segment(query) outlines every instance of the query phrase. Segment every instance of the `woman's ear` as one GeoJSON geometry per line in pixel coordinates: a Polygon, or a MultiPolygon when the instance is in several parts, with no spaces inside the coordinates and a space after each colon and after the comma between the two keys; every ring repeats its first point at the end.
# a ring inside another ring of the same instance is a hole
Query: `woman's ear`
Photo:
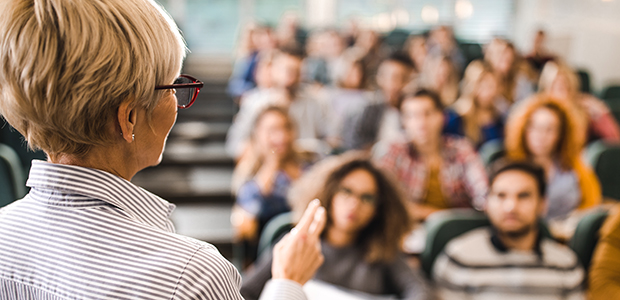
{"type": "Polygon", "coordinates": [[[117,113],[117,121],[119,125],[120,129],[120,134],[123,139],[128,143],[132,143],[134,139],[134,131],[137,120],[137,112],[135,106],[132,105],[131,101],[125,101],[120,104],[117,113]]]}

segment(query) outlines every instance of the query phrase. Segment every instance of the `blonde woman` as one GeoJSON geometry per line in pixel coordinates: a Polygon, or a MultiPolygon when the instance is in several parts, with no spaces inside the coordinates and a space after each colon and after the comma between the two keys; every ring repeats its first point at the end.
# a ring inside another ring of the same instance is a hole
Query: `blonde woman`
{"type": "Polygon", "coordinates": [[[580,93],[579,87],[580,83],[576,74],[570,67],[563,63],[555,62],[548,62],[543,69],[540,79],[539,87],[540,91],[560,100],[566,101],[570,104],[577,106],[579,117],[586,119],[588,124],[587,139],[589,141],[600,139],[610,142],[620,142],[620,128],[609,109],[604,102],[589,94],[580,93]]]}
{"type": "MultiPolygon", "coordinates": [[[[48,161],[33,161],[28,181],[31,190],[24,198],[0,209],[0,299],[242,299],[239,290],[241,278],[234,266],[223,257],[213,245],[176,234],[169,216],[175,206],[129,182],[137,172],[160,162],[166,139],[176,119],[177,110],[191,106],[203,84],[193,77],[179,74],[186,49],[177,26],[158,4],[149,0],[66,1],[47,0],[0,0],[0,62],[0,114],[15,128],[24,135],[30,147],[47,153],[48,161]]],[[[309,280],[322,262],[318,236],[325,221],[324,210],[315,202],[301,221],[296,233],[287,237],[276,247],[272,281],[264,297],[272,299],[282,295],[295,299],[305,299],[300,285],[309,280]]]]}

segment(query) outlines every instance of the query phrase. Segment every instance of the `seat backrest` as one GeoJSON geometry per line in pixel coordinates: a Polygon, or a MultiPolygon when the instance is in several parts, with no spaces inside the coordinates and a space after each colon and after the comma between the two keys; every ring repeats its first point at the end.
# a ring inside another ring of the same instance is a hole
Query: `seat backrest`
{"type": "Polygon", "coordinates": [[[288,232],[293,228],[292,217],[292,212],[287,212],[278,215],[269,220],[262,230],[258,245],[257,257],[261,257],[261,256],[265,251],[270,249],[284,234],[288,232]]]}
{"type": "Polygon", "coordinates": [[[12,148],[4,144],[0,144],[0,207],[7,205],[19,198],[23,197],[25,194],[25,189],[23,171],[18,156],[12,148]]]}
{"type": "Polygon", "coordinates": [[[600,98],[605,99],[620,98],[620,85],[611,85],[604,88],[600,98]]]}
{"type": "MultiPolygon", "coordinates": [[[[451,209],[433,214],[425,224],[427,231],[426,245],[424,250],[420,256],[421,264],[422,268],[428,277],[432,279],[432,270],[436,259],[450,241],[455,238],[465,233],[474,229],[486,226],[490,226],[490,222],[488,218],[484,213],[470,209],[451,209]]],[[[552,238],[551,234],[545,223],[541,220],[540,225],[540,234],[548,238],[552,238]]]]}
{"type": "Polygon", "coordinates": [[[580,82],[580,88],[581,92],[586,93],[591,93],[591,86],[590,81],[591,83],[589,72],[585,70],[581,69],[576,71],[580,82]]]}
{"type": "Polygon", "coordinates": [[[611,198],[616,200],[620,200],[620,172],[617,171],[620,170],[620,146],[608,144],[602,141],[597,141],[588,146],[587,153],[588,161],[593,168],[601,184],[602,192],[603,196],[607,198],[611,198]]]}
{"type": "Polygon", "coordinates": [[[486,142],[481,146],[478,152],[483,162],[487,167],[491,165],[494,161],[502,157],[505,153],[504,145],[503,140],[499,139],[495,139],[486,142]]]}
{"type": "Polygon", "coordinates": [[[424,251],[420,254],[421,265],[428,277],[431,278],[432,269],[437,256],[441,253],[448,242],[453,239],[471,230],[481,227],[490,225],[488,218],[482,213],[472,210],[465,210],[460,209],[456,210],[449,210],[436,213],[426,222],[425,226],[427,231],[426,244],[424,251]]]}
{"type": "Polygon", "coordinates": [[[569,246],[577,255],[587,273],[595,247],[599,239],[599,231],[608,215],[608,211],[603,209],[598,209],[589,213],[580,220],[573,236],[569,242],[569,246]]]}

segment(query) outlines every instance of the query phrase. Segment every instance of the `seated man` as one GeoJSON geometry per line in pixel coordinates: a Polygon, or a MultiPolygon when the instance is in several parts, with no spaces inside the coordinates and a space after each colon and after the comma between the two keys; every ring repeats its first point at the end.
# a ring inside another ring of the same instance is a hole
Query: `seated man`
{"type": "Polygon", "coordinates": [[[413,219],[423,222],[430,214],[443,209],[461,207],[465,208],[474,207],[481,207],[488,188],[486,171],[480,157],[475,151],[473,146],[466,138],[442,134],[442,130],[445,120],[443,106],[437,94],[426,90],[420,90],[415,94],[406,96],[400,106],[400,113],[407,140],[402,142],[397,141],[389,145],[387,152],[375,147],[375,155],[383,168],[393,173],[405,190],[410,201],[410,214],[413,219]]]}
{"type": "Polygon", "coordinates": [[[486,204],[486,211],[491,223],[491,227],[472,230],[448,243],[434,265],[433,276],[438,288],[439,299],[584,299],[583,291],[584,271],[572,250],[542,235],[539,229],[539,220],[545,212],[546,204],[544,197],[546,187],[544,170],[540,167],[526,162],[498,162],[490,178],[491,189],[486,204]]]}

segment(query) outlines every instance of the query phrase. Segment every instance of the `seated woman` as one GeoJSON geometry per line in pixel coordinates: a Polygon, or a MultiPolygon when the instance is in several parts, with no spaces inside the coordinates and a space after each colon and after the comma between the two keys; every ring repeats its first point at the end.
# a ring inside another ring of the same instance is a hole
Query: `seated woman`
{"type": "MultiPolygon", "coordinates": [[[[378,168],[365,157],[354,153],[348,153],[338,156],[329,158],[318,164],[294,185],[291,191],[290,198],[295,212],[299,212],[313,197],[320,199],[327,212],[327,224],[321,236],[321,246],[325,261],[314,278],[321,281],[351,290],[377,295],[394,295],[406,299],[428,299],[427,287],[423,279],[407,265],[400,253],[400,248],[403,237],[409,229],[409,219],[397,188],[378,168]]],[[[264,257],[249,275],[245,276],[241,290],[245,299],[257,299],[266,282],[271,276],[271,257],[264,257]]]]}
{"type": "Polygon", "coordinates": [[[591,207],[601,202],[601,188],[595,174],[580,160],[580,153],[583,146],[584,126],[575,115],[574,111],[571,106],[562,101],[540,94],[522,103],[510,114],[506,127],[506,138],[505,143],[507,155],[510,159],[529,159],[539,164],[545,169],[548,181],[548,188],[547,192],[548,204],[547,219],[551,219],[566,216],[574,210],[591,207]]]}
{"type": "Polygon", "coordinates": [[[235,169],[233,177],[233,192],[236,196],[236,207],[233,214],[232,222],[237,232],[238,237],[245,240],[254,240],[261,231],[264,225],[273,217],[279,214],[290,210],[286,198],[291,183],[300,176],[302,170],[300,159],[293,147],[295,133],[292,122],[285,109],[276,106],[272,106],[267,108],[258,115],[253,131],[248,154],[243,156],[235,169]]]}
{"type": "Polygon", "coordinates": [[[471,140],[478,148],[487,141],[498,139],[503,139],[504,133],[504,122],[501,109],[507,106],[507,102],[501,95],[499,89],[499,83],[496,76],[488,65],[483,64],[480,72],[472,85],[470,94],[460,99],[455,103],[454,108],[462,118],[465,136],[471,140]]]}
{"type": "Polygon", "coordinates": [[[407,196],[410,201],[410,213],[413,218],[420,221],[424,220],[432,213],[442,209],[457,207],[477,207],[483,203],[488,186],[485,168],[481,160],[471,143],[464,138],[448,135],[442,135],[442,129],[444,122],[443,106],[437,95],[429,91],[421,90],[415,94],[406,96],[401,105],[401,117],[408,141],[391,144],[385,155],[379,155],[378,161],[383,168],[393,172],[407,192],[407,196]]]}
{"type": "Polygon", "coordinates": [[[579,81],[577,76],[573,70],[568,66],[562,63],[554,62],[550,62],[545,65],[542,72],[539,85],[540,91],[546,93],[555,98],[566,101],[577,106],[577,112],[579,116],[587,120],[588,127],[587,136],[588,141],[600,139],[610,142],[620,142],[620,128],[609,109],[604,102],[589,94],[584,94],[579,91],[579,81]]]}
{"type": "Polygon", "coordinates": [[[515,103],[525,99],[535,93],[534,85],[533,81],[535,76],[530,68],[529,64],[524,61],[513,44],[505,41],[499,41],[496,51],[498,52],[490,56],[490,61],[491,65],[500,79],[502,94],[510,103],[515,103]]]}

